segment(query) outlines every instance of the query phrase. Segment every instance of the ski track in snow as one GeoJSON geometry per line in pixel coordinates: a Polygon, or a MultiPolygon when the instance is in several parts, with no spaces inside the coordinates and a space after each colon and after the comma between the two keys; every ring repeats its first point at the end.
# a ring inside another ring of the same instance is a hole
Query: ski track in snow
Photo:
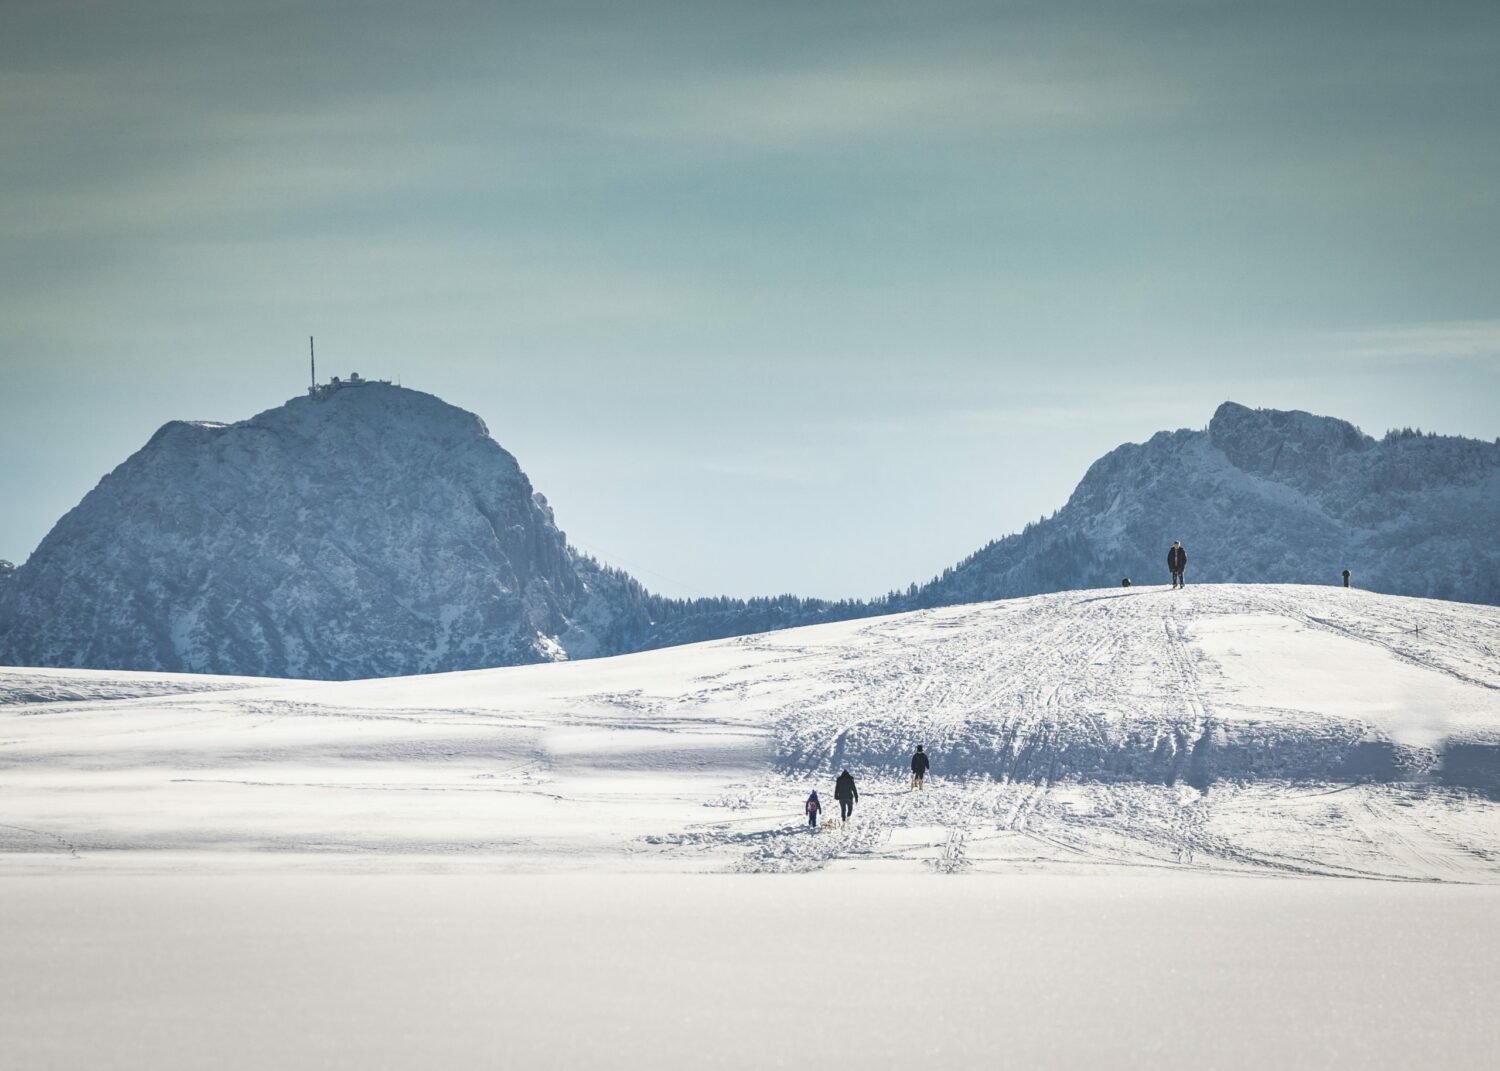
{"type": "Polygon", "coordinates": [[[1500,807],[1494,755],[1500,754],[1500,609],[1318,588],[1226,585],[1076,592],[833,624],[590,662],[342,684],[24,669],[0,672],[0,871],[87,866],[179,867],[193,861],[252,867],[277,859],[394,867],[603,868],[769,872],[911,868],[941,873],[1140,868],[1201,872],[1495,883],[1500,880],[1500,807]],[[852,819],[808,831],[800,804],[814,787],[835,814],[831,778],[847,765],[863,793],[852,819]],[[919,742],[935,759],[926,791],[909,790],[905,763],[919,742]]]}

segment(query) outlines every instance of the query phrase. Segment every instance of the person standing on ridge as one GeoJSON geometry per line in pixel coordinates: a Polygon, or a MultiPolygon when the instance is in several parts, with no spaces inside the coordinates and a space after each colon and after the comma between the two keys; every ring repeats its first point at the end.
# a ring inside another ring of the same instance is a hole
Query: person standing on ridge
{"type": "Polygon", "coordinates": [[[815,829],[817,825],[817,820],[821,807],[817,793],[814,789],[811,793],[805,804],[805,810],[808,816],[808,823],[809,829],[815,829]]]}
{"type": "Polygon", "coordinates": [[[835,788],[835,797],[839,802],[841,810],[841,821],[848,819],[858,798],[858,794],[854,779],[846,768],[837,778],[835,788]]]}
{"type": "Polygon", "coordinates": [[[918,745],[911,760],[912,780],[912,789],[917,790],[923,789],[925,775],[930,765],[929,759],[922,745],[918,745]]]}
{"type": "Polygon", "coordinates": [[[1186,552],[1179,541],[1174,541],[1167,557],[1167,561],[1172,577],[1172,585],[1174,589],[1184,587],[1185,583],[1184,575],[1187,558],[1186,552]]]}

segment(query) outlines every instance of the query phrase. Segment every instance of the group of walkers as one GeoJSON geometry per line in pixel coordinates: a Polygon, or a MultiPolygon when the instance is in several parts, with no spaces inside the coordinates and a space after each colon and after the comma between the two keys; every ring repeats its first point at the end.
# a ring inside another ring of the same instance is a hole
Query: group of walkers
{"type": "MultiPolygon", "coordinates": [[[[840,806],[840,821],[848,821],[860,796],[853,776],[846,767],[835,781],[834,797],[840,806]]],[[[926,774],[931,765],[923,745],[918,745],[910,763],[912,775],[911,790],[919,791],[924,789],[926,774]]],[[[805,803],[809,829],[815,829],[822,809],[818,794],[814,789],[805,803]]]]}

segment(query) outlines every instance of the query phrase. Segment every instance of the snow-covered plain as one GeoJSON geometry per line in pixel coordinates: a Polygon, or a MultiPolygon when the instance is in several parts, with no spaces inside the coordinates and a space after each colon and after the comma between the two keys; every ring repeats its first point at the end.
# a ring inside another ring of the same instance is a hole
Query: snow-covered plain
{"type": "Polygon", "coordinates": [[[262,868],[705,871],[1163,868],[1493,882],[1499,880],[1500,610],[1324,587],[1214,585],[1074,592],[826,625],[600,660],[405,678],[330,683],[56,670],[0,670],[0,866],[9,872],[101,869],[262,868]],[[831,801],[831,775],[846,764],[860,780],[863,798],[847,828],[808,835],[799,812],[811,787],[831,801]],[[907,792],[905,761],[918,742],[935,758],[928,791],[907,792]]]}
{"type": "Polygon", "coordinates": [[[1499,898],[1490,887],[1134,873],[1101,878],[1050,874],[987,876],[448,875],[103,876],[0,879],[0,1065],[29,1071],[91,1069],[442,1068],[555,1069],[774,1068],[1416,1068],[1492,1066],[1500,1031],[1493,1009],[1500,980],[1499,898]]]}
{"type": "Polygon", "coordinates": [[[843,1061],[882,1068],[934,1061],[1163,1068],[1483,1065],[1500,1041],[1490,1010],[1500,993],[1500,786],[1500,610],[1327,588],[1228,585],[1083,591],[834,624],[586,662],[342,683],[25,669],[0,670],[0,1053],[22,1067],[796,1067],[843,1061]],[[863,793],[848,825],[807,832],[800,803],[847,764],[863,793]],[[908,791],[905,760],[918,741],[934,753],[928,790],[908,791]]]}

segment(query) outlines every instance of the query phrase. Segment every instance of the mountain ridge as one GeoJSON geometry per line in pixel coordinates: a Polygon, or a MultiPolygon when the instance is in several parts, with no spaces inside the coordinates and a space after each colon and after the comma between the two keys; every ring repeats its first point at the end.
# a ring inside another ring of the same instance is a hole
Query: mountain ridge
{"type": "Polygon", "coordinates": [[[1400,431],[1377,441],[1345,421],[1298,411],[1256,410],[1226,401],[1204,430],[1161,431],[1143,443],[1126,443],[1095,461],[1057,513],[986,546],[927,582],[871,600],[665,598],[571,546],[546,500],[478,416],[426,393],[386,384],[366,383],[293,400],[238,422],[170,421],[61,518],[23,566],[0,570],[0,663],[346,679],[600,656],[884,613],[1160,578],[1167,544],[1180,537],[1189,550],[1188,581],[1336,582],[1340,569],[1353,568],[1356,584],[1392,593],[1500,604],[1500,444],[1400,431]]]}

